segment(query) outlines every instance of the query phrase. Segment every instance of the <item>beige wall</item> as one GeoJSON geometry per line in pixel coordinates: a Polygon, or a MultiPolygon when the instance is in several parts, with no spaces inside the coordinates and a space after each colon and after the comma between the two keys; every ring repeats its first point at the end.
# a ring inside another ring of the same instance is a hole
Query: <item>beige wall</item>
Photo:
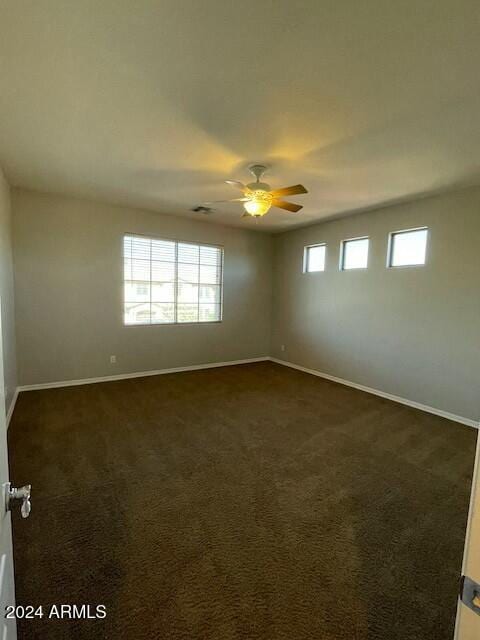
{"type": "Polygon", "coordinates": [[[8,412],[15,393],[17,382],[15,326],[14,305],[14,287],[12,255],[11,211],[10,188],[0,168],[0,282],[1,318],[3,349],[3,361],[5,389],[5,399],[6,411],[8,412]]]}
{"type": "Polygon", "coordinates": [[[265,356],[269,353],[271,298],[272,239],[267,235],[133,209],[112,206],[71,198],[20,190],[13,190],[16,309],[19,384],[23,385],[92,377],[265,356]],[[218,324],[143,326],[122,326],[122,238],[125,231],[182,240],[223,244],[225,249],[224,290],[224,320],[218,324]],[[110,355],[117,355],[117,365],[110,364],[110,355]]]}
{"type": "Polygon", "coordinates": [[[480,358],[480,188],[474,188],[340,219],[271,237],[203,222],[23,190],[13,190],[17,344],[19,384],[23,385],[272,355],[273,356],[478,421],[480,414],[479,372],[480,358]],[[122,233],[132,232],[225,245],[224,320],[222,324],[124,327],[122,323],[122,233]],[[385,267],[388,231],[425,225],[430,229],[427,266],[392,270],[385,267]],[[366,271],[344,272],[338,271],[339,244],[343,238],[370,235],[369,267],[366,271]],[[303,246],[318,242],[327,242],[327,271],[319,274],[302,274],[303,246]],[[109,357],[116,354],[117,365],[110,365],[109,357]],[[271,315],[273,265],[273,323],[271,315]]]}
{"type": "Polygon", "coordinates": [[[480,419],[480,188],[466,190],[344,218],[286,233],[276,237],[275,250],[272,356],[475,420],[480,419]],[[430,228],[427,266],[393,269],[385,268],[388,232],[424,225],[430,228]],[[340,240],[363,235],[370,236],[369,268],[364,271],[340,272],[338,267],[340,240]],[[327,242],[327,263],[325,273],[302,274],[303,246],[321,242],[327,242]]]}

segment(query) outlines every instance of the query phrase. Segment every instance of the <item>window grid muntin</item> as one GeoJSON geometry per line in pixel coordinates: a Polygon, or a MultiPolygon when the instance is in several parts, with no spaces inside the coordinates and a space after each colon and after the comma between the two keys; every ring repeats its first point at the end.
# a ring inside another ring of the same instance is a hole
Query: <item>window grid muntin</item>
{"type": "Polygon", "coordinates": [[[124,325],[129,326],[161,324],[205,324],[221,322],[223,318],[223,282],[224,252],[223,247],[218,245],[202,244],[142,236],[135,234],[124,234],[123,241],[123,250],[124,272],[123,284],[124,288],[123,303],[124,325]],[[126,300],[126,284],[144,284],[149,287],[149,301],[126,300]],[[145,305],[149,304],[150,314],[149,320],[127,322],[126,310],[128,305],[145,305]],[[172,281],[162,280],[152,280],[152,267],[153,263],[174,264],[174,275],[172,281]],[[174,292],[174,301],[166,301],[152,300],[154,284],[172,284],[174,292]],[[174,255],[174,260],[158,260],[157,255],[153,256],[152,251],[155,242],[173,243],[174,255]],[[155,305],[173,306],[174,312],[174,321],[160,321],[155,319],[152,314],[155,305]],[[196,302],[179,302],[179,288],[180,284],[191,284],[197,288],[197,295],[196,302]],[[197,276],[196,280],[179,281],[179,264],[197,266],[197,276]],[[134,261],[143,261],[149,264],[149,281],[134,277],[134,261]],[[186,261],[178,261],[180,244],[185,251],[188,259],[188,245],[197,250],[198,262],[186,261]],[[134,257],[134,240],[144,241],[149,243],[149,249],[144,245],[144,250],[148,257],[134,257]],[[213,301],[205,302],[200,302],[200,297],[201,286],[216,290],[213,301]],[[196,307],[195,319],[179,320],[179,312],[188,313],[188,308],[196,307]],[[213,276],[201,275],[201,267],[205,267],[215,271],[215,282],[211,281],[213,276]],[[212,311],[215,319],[205,321],[200,318],[212,311]]]}

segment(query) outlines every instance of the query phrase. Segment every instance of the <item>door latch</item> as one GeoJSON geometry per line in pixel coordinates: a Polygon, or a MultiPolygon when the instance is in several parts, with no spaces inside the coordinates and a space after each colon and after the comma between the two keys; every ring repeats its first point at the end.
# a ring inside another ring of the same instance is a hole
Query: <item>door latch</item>
{"type": "Polygon", "coordinates": [[[467,576],[462,576],[460,586],[460,600],[470,609],[479,615],[480,615],[480,585],[467,576]]]}
{"type": "Polygon", "coordinates": [[[12,487],[10,482],[7,482],[5,486],[5,505],[7,511],[17,504],[21,501],[21,514],[23,518],[27,518],[31,511],[31,485],[26,485],[19,488],[12,487]]]}

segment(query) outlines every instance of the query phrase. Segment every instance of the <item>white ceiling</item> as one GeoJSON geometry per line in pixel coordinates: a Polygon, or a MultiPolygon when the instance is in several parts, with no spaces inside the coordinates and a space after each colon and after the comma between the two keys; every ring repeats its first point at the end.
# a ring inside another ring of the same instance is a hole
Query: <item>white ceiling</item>
{"type": "Polygon", "coordinates": [[[81,196],[268,231],[278,231],[328,217],[465,184],[480,182],[480,5],[477,0],[294,0],[17,0],[0,0],[0,163],[12,185],[81,196]],[[276,187],[303,182],[310,194],[289,198],[305,206],[299,215],[273,209],[261,222],[241,218],[241,205],[220,205],[209,217],[189,211],[200,202],[237,196],[223,181],[226,177],[248,181],[247,165],[255,160],[271,165],[267,181],[276,187]]]}

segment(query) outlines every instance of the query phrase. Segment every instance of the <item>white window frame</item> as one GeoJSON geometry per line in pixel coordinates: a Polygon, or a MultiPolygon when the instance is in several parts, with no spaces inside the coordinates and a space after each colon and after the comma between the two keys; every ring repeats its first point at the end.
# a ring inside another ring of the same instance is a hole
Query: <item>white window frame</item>
{"type": "Polygon", "coordinates": [[[343,239],[340,244],[339,267],[339,271],[364,271],[368,269],[368,266],[370,254],[370,236],[367,235],[363,236],[355,237],[343,239]],[[367,263],[365,267],[344,268],[345,248],[346,244],[352,241],[356,241],[358,240],[368,240],[367,263]]]}
{"type": "Polygon", "coordinates": [[[224,302],[224,265],[225,253],[223,245],[204,242],[197,242],[175,238],[134,232],[124,232],[121,237],[122,246],[121,250],[122,260],[122,325],[127,328],[152,327],[158,327],[202,325],[208,325],[219,324],[223,322],[224,302]],[[161,240],[175,243],[175,271],[174,294],[175,322],[155,323],[125,323],[125,278],[124,267],[125,261],[124,244],[124,240],[126,236],[131,236],[153,240],[161,240]],[[220,277],[219,283],[220,289],[220,315],[219,320],[186,322],[177,322],[177,310],[178,284],[177,276],[178,266],[178,244],[189,244],[197,246],[213,247],[221,250],[220,277]]]}
{"type": "Polygon", "coordinates": [[[390,269],[407,269],[424,267],[427,263],[429,243],[430,231],[427,225],[413,228],[396,230],[396,231],[389,232],[387,247],[386,267],[390,269]],[[425,251],[425,262],[405,265],[392,265],[394,241],[394,236],[416,231],[427,231],[425,251]]]}
{"type": "Polygon", "coordinates": [[[324,241],[323,243],[317,243],[309,245],[304,246],[303,265],[303,274],[310,274],[323,273],[326,271],[327,249],[327,245],[324,241]],[[322,270],[309,271],[307,267],[308,267],[309,255],[309,249],[318,247],[325,247],[324,257],[325,255],[324,265],[324,269],[322,270]]]}

